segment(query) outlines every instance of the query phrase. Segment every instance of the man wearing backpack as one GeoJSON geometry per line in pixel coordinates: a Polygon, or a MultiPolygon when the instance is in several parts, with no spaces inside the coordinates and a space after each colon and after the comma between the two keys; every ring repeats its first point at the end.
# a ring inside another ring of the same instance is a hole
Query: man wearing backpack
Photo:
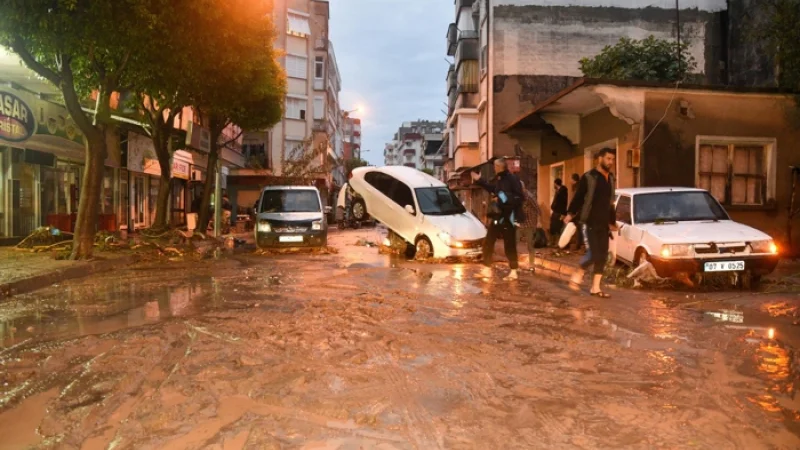
{"type": "Polygon", "coordinates": [[[511,271],[505,280],[518,280],[518,263],[516,231],[515,222],[525,221],[521,209],[523,198],[522,186],[519,179],[508,171],[507,162],[502,157],[494,161],[495,176],[491,183],[482,180],[479,172],[471,172],[472,180],[488,191],[492,196],[492,203],[490,204],[488,216],[490,221],[487,234],[483,248],[483,257],[484,269],[482,273],[482,278],[489,279],[493,276],[491,268],[493,261],[494,249],[497,238],[502,236],[506,255],[509,260],[511,271]]]}

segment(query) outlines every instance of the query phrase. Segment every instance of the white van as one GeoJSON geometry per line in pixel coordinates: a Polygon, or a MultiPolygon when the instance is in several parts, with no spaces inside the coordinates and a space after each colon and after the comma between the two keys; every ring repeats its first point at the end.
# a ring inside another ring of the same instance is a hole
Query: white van
{"type": "Polygon", "coordinates": [[[280,247],[323,247],[327,245],[327,238],[328,228],[324,210],[318,189],[314,187],[298,186],[270,186],[263,189],[257,205],[257,215],[255,231],[256,244],[259,248],[280,247]]]}
{"type": "Polygon", "coordinates": [[[460,201],[443,182],[429,175],[412,168],[400,166],[362,167],[353,170],[350,185],[360,196],[367,214],[384,224],[390,231],[415,247],[417,259],[429,258],[468,257],[481,255],[483,242],[486,236],[486,228],[477,218],[466,210],[460,201]]]}

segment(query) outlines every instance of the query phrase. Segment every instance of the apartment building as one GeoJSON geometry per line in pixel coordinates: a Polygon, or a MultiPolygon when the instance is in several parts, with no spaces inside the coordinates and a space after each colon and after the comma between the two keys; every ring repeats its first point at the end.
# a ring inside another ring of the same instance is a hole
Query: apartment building
{"type": "MultiPolygon", "coordinates": [[[[447,72],[448,116],[444,148],[447,153],[446,171],[452,187],[467,189],[470,184],[464,170],[499,156],[520,156],[520,176],[530,185],[536,185],[537,160],[544,151],[545,143],[523,145],[502,129],[546,99],[568,87],[581,75],[579,59],[596,56],[605,46],[613,45],[623,36],[641,40],[653,34],[656,38],[672,40],[680,38],[697,62],[698,81],[709,84],[763,85],[770,82],[774,75],[773,67],[759,43],[745,37],[745,10],[757,15],[757,2],[750,0],[683,0],[677,3],[672,0],[607,0],[600,6],[583,6],[588,3],[566,0],[455,0],[454,21],[447,30],[447,55],[455,59],[447,72]]],[[[553,116],[544,126],[562,128],[578,117],[553,116]]]]}
{"type": "Polygon", "coordinates": [[[361,158],[361,146],[362,138],[361,119],[350,116],[349,112],[343,112],[344,128],[344,158],[345,160],[361,158]]]}
{"type": "Polygon", "coordinates": [[[249,130],[245,135],[246,155],[259,155],[263,148],[261,167],[278,176],[283,175],[286,162],[303,152],[315,152],[320,156],[317,162],[321,179],[332,190],[344,181],[344,173],[339,167],[344,154],[343,137],[343,122],[339,100],[342,80],[339,73],[333,43],[329,40],[330,4],[326,0],[289,0],[275,3],[273,13],[277,35],[274,45],[284,54],[280,61],[287,74],[287,92],[283,119],[269,130],[249,130]]]}
{"type": "Polygon", "coordinates": [[[421,169],[429,172],[439,179],[443,179],[444,171],[445,156],[443,150],[443,133],[436,133],[434,134],[425,134],[423,137],[423,150],[420,156],[421,169]]]}
{"type": "Polygon", "coordinates": [[[385,165],[404,165],[408,167],[413,167],[421,170],[424,166],[425,135],[441,135],[445,124],[441,122],[422,120],[409,122],[404,122],[395,134],[392,142],[386,144],[384,152],[384,161],[385,165]]]}

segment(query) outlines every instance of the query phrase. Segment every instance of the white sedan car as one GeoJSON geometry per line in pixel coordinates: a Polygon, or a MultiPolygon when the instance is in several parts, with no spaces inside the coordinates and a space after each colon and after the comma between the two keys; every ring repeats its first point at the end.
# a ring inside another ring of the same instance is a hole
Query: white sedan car
{"type": "Polygon", "coordinates": [[[394,237],[398,237],[414,247],[417,259],[479,256],[482,252],[482,245],[486,235],[486,228],[475,216],[468,212],[460,201],[443,182],[416,169],[402,166],[364,167],[354,169],[349,182],[353,190],[361,196],[359,207],[364,207],[363,215],[367,214],[385,225],[394,237]]]}
{"type": "Polygon", "coordinates": [[[617,259],[636,268],[644,261],[650,261],[660,277],[669,278],[680,274],[695,275],[724,272],[736,272],[755,282],[775,269],[779,259],[777,246],[769,235],[743,224],[732,221],[723,207],[706,190],[687,188],[638,188],[617,190],[616,217],[620,230],[615,237],[616,243],[617,259]]]}

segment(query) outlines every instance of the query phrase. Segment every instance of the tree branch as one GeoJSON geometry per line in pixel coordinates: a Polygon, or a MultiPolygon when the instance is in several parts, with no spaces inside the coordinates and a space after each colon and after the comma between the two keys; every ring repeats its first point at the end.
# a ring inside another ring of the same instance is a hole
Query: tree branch
{"type": "Polygon", "coordinates": [[[27,49],[23,40],[20,36],[15,36],[10,44],[13,51],[20,57],[27,67],[34,71],[49,81],[57,87],[61,87],[63,79],[58,74],[35,59],[31,52],[27,49]]]}
{"type": "Polygon", "coordinates": [[[223,147],[225,147],[233,143],[239,139],[244,133],[244,130],[240,130],[238,134],[234,137],[221,145],[223,147]]]}
{"type": "MultiPolygon", "coordinates": [[[[80,130],[88,137],[97,133],[97,129],[93,126],[91,122],[84,112],[75,88],[70,59],[65,57],[63,62],[62,71],[62,75],[61,90],[64,97],[66,107],[70,113],[71,118],[73,119],[80,130]]],[[[100,96],[102,93],[98,93],[100,96]]]]}

